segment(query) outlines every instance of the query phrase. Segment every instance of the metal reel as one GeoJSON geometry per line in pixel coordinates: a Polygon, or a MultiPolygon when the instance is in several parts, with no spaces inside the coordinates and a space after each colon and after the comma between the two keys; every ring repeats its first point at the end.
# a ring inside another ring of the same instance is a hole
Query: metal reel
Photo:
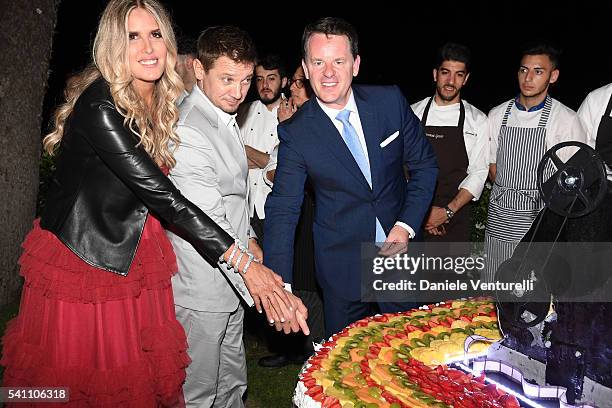
{"type": "Polygon", "coordinates": [[[547,151],[539,163],[537,170],[537,181],[540,195],[547,207],[563,217],[574,218],[583,216],[595,210],[602,203],[607,191],[607,178],[605,165],[599,154],[592,147],[580,142],[571,141],[557,144],[547,151]],[[560,149],[571,146],[580,148],[566,163],[562,161],[557,154],[560,149]],[[553,171],[555,172],[548,179],[544,178],[553,171]]]}

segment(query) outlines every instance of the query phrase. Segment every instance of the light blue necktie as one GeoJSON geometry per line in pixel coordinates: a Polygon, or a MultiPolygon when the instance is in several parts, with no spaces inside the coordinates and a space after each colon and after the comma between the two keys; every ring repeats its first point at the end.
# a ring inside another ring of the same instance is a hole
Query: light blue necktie
{"type": "MultiPolygon", "coordinates": [[[[368,160],[364,152],[355,129],[349,121],[351,110],[344,109],[335,118],[343,124],[342,138],[349,149],[362,173],[366,179],[371,189],[372,187],[371,172],[368,160]]],[[[376,243],[383,243],[386,239],[386,235],[378,218],[376,218],[376,243]]]]}

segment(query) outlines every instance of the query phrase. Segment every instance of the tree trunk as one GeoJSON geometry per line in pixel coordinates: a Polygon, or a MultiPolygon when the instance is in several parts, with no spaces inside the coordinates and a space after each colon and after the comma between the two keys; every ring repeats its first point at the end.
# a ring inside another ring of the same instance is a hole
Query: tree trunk
{"type": "Polygon", "coordinates": [[[41,119],[54,31],[59,0],[20,0],[16,1],[0,1],[0,199],[0,297],[0,307],[16,300],[21,283],[17,262],[21,252],[20,244],[31,227],[35,212],[39,178],[39,168],[41,137],[41,119]]]}

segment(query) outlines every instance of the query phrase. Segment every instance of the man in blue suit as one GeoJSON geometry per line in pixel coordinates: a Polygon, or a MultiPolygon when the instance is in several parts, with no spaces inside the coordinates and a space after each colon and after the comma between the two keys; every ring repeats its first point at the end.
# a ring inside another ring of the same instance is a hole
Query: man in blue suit
{"type": "MultiPolygon", "coordinates": [[[[317,278],[323,292],[326,330],[328,335],[336,332],[352,322],[373,313],[375,304],[360,301],[360,259],[361,243],[376,242],[382,244],[381,255],[392,256],[406,250],[408,241],[420,227],[430,205],[436,181],[437,171],[435,153],[425,137],[419,122],[397,86],[366,86],[352,85],[352,78],[358,75],[360,62],[357,34],[352,25],[341,19],[327,17],[306,26],[302,40],[304,70],[316,96],[308,101],[292,118],[279,125],[278,132],[280,142],[274,188],[266,203],[264,263],[282,276],[285,282],[292,283],[293,246],[295,229],[303,199],[305,179],[309,177],[314,190],[315,202],[314,241],[317,278]],[[408,182],[404,170],[405,166],[408,170],[408,182]]],[[[398,311],[395,305],[379,303],[379,310],[386,312],[398,311]]]]}

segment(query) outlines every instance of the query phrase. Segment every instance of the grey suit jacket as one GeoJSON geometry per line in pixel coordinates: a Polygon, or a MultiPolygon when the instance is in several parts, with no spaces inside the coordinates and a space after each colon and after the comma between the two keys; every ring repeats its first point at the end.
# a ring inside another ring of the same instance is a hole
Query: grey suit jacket
{"type": "MultiPolygon", "coordinates": [[[[191,94],[184,99],[179,108],[180,118],[177,124],[177,133],[180,138],[180,145],[175,152],[176,166],[170,171],[170,178],[183,195],[199,207],[235,239],[246,246],[250,229],[248,210],[248,166],[243,143],[220,119],[210,103],[196,85],[191,94]]],[[[202,258],[188,242],[168,231],[168,235],[176,253],[179,271],[172,279],[175,304],[187,308],[200,311],[233,312],[238,305],[240,295],[249,306],[253,306],[253,301],[239,273],[223,264],[213,267],[202,258]]]]}

